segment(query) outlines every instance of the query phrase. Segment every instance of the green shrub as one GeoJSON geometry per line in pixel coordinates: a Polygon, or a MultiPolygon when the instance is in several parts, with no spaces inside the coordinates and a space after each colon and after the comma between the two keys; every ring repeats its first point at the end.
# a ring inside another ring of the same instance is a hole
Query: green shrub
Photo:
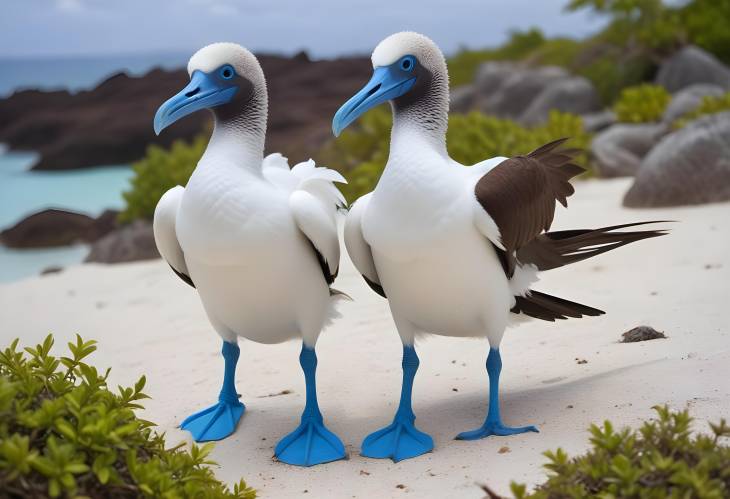
{"type": "Polygon", "coordinates": [[[669,92],[662,86],[650,84],[643,84],[636,86],[627,88],[622,91],[618,99],[614,105],[614,111],[619,121],[631,123],[642,123],[659,121],[671,99],[669,92]]]}
{"type": "MultiPolygon", "coordinates": [[[[570,146],[587,149],[591,137],[584,129],[579,116],[553,111],[544,125],[531,128],[525,128],[513,121],[473,112],[465,115],[455,114],[450,115],[447,142],[449,154],[455,160],[467,166],[495,156],[513,156],[527,153],[544,144],[561,137],[571,137],[570,146]]],[[[339,163],[347,169],[344,174],[349,183],[341,188],[349,203],[374,189],[386,163],[388,156],[391,121],[390,112],[386,107],[379,107],[368,112],[351,128],[343,132],[339,139],[327,145],[322,155],[323,159],[338,154],[341,159],[339,163]]],[[[577,159],[584,167],[587,163],[587,157],[583,155],[577,159]]]]}
{"type": "Polygon", "coordinates": [[[517,499],[581,498],[585,497],[654,499],[669,498],[730,498],[730,446],[724,445],[720,438],[730,437],[730,427],[723,418],[719,424],[710,424],[711,434],[692,435],[690,429],[692,419],[687,411],[673,412],[666,407],[655,407],[659,418],[644,423],[638,431],[627,429],[615,431],[612,424],[606,420],[602,428],[594,425],[590,428],[592,448],[583,456],[571,458],[561,449],[546,452],[549,463],[544,466],[549,472],[548,480],[528,494],[524,484],[511,483],[512,492],[517,499]]]}
{"type": "Polygon", "coordinates": [[[567,6],[568,10],[588,9],[611,18],[608,26],[601,31],[601,36],[605,39],[629,52],[642,52],[658,61],[673,53],[683,45],[689,43],[697,45],[713,54],[726,63],[730,63],[730,32],[727,28],[727,21],[730,17],[730,2],[713,0],[692,0],[688,2],[664,2],[660,0],[571,0],[567,6]]]}
{"type": "Polygon", "coordinates": [[[149,146],[145,157],[133,165],[134,176],[131,181],[131,189],[123,194],[127,206],[120,214],[120,221],[127,222],[137,219],[152,219],[156,205],[163,194],[172,187],[186,184],[206,148],[208,140],[205,136],[199,136],[190,143],[182,141],[175,141],[169,151],[157,145],[149,146]]]}
{"type": "MultiPolygon", "coordinates": [[[[472,112],[466,115],[454,114],[450,115],[447,143],[450,156],[455,160],[467,166],[495,156],[513,156],[525,154],[551,141],[564,137],[570,137],[569,146],[587,150],[590,143],[590,135],[584,130],[581,117],[571,114],[551,110],[547,121],[539,126],[527,128],[507,119],[498,118],[477,112],[472,112]]],[[[578,163],[587,168],[587,158],[585,154],[578,158],[578,163]]]]}
{"type": "Polygon", "coordinates": [[[720,96],[705,96],[698,107],[680,118],[673,124],[674,128],[680,128],[702,116],[730,110],[730,92],[720,96]]]}
{"type": "Polygon", "coordinates": [[[142,392],[146,377],[141,377],[134,387],[119,387],[117,394],[107,388],[108,369],[103,373],[81,361],[96,349],[94,340],[85,342],[77,336],[75,343],[69,343],[70,357],[56,357],[50,354],[54,339],[49,335],[42,344],[19,351],[17,339],[0,354],[0,489],[5,497],[112,497],[116,498],[161,497],[173,498],[188,497],[213,498],[221,497],[254,498],[256,493],[242,480],[230,490],[214,477],[208,456],[212,446],[192,446],[189,453],[182,449],[183,444],[166,450],[163,436],[151,431],[154,424],[137,418],[133,410],[141,408],[139,401],[148,397],[142,392]]]}

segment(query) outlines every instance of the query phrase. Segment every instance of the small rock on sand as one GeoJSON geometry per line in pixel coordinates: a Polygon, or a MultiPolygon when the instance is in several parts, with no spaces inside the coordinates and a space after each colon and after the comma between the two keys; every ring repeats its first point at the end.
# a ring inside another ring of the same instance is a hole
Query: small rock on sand
{"type": "Polygon", "coordinates": [[[624,343],[637,342],[663,338],[667,338],[663,332],[658,331],[651,327],[647,326],[640,326],[632,329],[624,333],[623,333],[621,342],[624,343]]]}

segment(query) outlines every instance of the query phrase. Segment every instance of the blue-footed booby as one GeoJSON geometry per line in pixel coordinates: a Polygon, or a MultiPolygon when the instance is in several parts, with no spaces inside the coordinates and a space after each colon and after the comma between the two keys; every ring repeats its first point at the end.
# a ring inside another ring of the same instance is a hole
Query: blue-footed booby
{"type": "Polygon", "coordinates": [[[299,427],[280,441],[274,451],[280,462],[307,466],[345,458],[345,449],[339,438],[325,427],[316,396],[315,371],[317,364],[315,345],[323,327],[337,315],[333,305],[344,295],[329,287],[337,276],[340,253],[336,222],[337,209],[344,206],[344,198],[332,182],[345,182],[339,172],[315,166],[311,160],[290,168],[286,159],[279,154],[263,155],[267,118],[267,89],[263,71],[254,55],[237,44],[217,43],[203,48],[193,55],[188,64],[190,83],[160,107],[153,122],[156,133],[196,110],[209,109],[214,116],[214,129],[209,144],[187,184],[170,189],[162,196],[155,210],[153,227],[157,248],[175,273],[197,290],[211,324],[223,340],[222,354],[225,361],[223,385],[216,404],[183,420],[181,427],[191,432],[196,441],[221,440],[233,432],[245,409],[235,389],[235,370],[240,351],[237,342],[239,337],[270,345],[301,337],[303,345],[299,359],[305,377],[306,403],[299,427]]]}
{"type": "Polygon", "coordinates": [[[433,439],[414,425],[415,417],[411,404],[413,381],[420,362],[413,341],[421,334],[486,338],[490,344],[486,364],[489,381],[489,404],[485,421],[479,428],[459,434],[456,438],[468,440],[537,431],[535,426],[510,427],[502,421],[499,404],[500,342],[511,317],[528,316],[549,321],[604,314],[598,309],[532,290],[538,272],[576,262],[639,240],[662,235],[662,231],[615,231],[638,223],[597,229],[549,232],[557,201],[567,207],[566,198],[574,192],[569,180],[584,170],[572,162],[577,150],[562,148],[564,140],[553,141],[524,156],[491,158],[467,168],[448,157],[445,138],[448,124],[449,95],[447,66],[441,51],[427,36],[404,31],[384,39],[372,53],[373,74],[369,83],[338,110],[332,122],[335,135],[372,107],[389,100],[393,115],[389,158],[376,188],[353,203],[345,222],[345,243],[350,257],[371,288],[388,299],[392,315],[403,344],[403,377],[400,403],[392,424],[366,437],[360,450],[363,456],[401,460],[433,450],[433,439]]]}

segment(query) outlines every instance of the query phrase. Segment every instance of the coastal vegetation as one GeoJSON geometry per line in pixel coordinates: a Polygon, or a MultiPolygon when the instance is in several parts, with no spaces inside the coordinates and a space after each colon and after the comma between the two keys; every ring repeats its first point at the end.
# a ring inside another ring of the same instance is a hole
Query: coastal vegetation
{"type": "Polygon", "coordinates": [[[254,498],[256,493],[242,480],[230,488],[215,478],[211,467],[216,464],[208,458],[213,445],[193,446],[187,451],[183,444],[167,449],[164,436],[153,431],[154,424],[139,418],[134,411],[141,409],[140,401],[148,398],[143,391],[147,379],[143,376],[131,387],[118,387],[117,391],[110,390],[107,381],[110,369],[100,370],[84,361],[96,348],[96,342],[76,337],[76,341],[68,343],[68,356],[57,356],[50,353],[55,340],[49,334],[42,343],[33,347],[19,348],[17,339],[0,353],[0,487],[3,497],[103,497],[128,498],[147,497],[254,498]]]}
{"type": "Polygon", "coordinates": [[[623,89],[613,107],[615,113],[619,122],[638,123],[655,122],[660,120],[667,106],[671,100],[671,95],[663,86],[645,83],[643,84],[623,89]]]}
{"type": "Polygon", "coordinates": [[[545,466],[549,479],[529,493],[525,484],[512,483],[511,488],[516,499],[542,499],[592,497],[637,499],[666,498],[722,498],[730,495],[730,446],[726,445],[730,434],[730,426],[723,418],[717,424],[710,423],[709,433],[692,433],[691,428],[693,421],[687,410],[673,411],[665,407],[655,407],[657,418],[646,422],[637,430],[628,429],[616,430],[608,420],[602,426],[590,425],[591,447],[587,453],[571,458],[563,449],[545,452],[548,462],[545,466]]]}
{"type": "Polygon", "coordinates": [[[185,185],[206,148],[208,141],[207,137],[202,135],[189,142],[181,140],[175,141],[169,149],[154,145],[148,146],[146,156],[132,165],[134,176],[131,181],[131,188],[123,194],[126,205],[125,209],[120,213],[120,222],[130,222],[136,219],[151,219],[158,201],[165,192],[176,185],[185,185]]]}

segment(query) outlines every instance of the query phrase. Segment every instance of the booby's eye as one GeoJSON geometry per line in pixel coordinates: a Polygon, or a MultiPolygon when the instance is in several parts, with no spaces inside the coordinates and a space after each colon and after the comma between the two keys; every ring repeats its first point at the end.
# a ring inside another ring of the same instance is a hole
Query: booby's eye
{"type": "Polygon", "coordinates": [[[405,56],[401,61],[400,66],[402,70],[407,71],[412,71],[415,66],[415,58],[412,56],[405,56]]]}
{"type": "Polygon", "coordinates": [[[235,73],[234,69],[229,65],[224,65],[219,71],[220,76],[224,79],[228,80],[232,79],[235,73]]]}

